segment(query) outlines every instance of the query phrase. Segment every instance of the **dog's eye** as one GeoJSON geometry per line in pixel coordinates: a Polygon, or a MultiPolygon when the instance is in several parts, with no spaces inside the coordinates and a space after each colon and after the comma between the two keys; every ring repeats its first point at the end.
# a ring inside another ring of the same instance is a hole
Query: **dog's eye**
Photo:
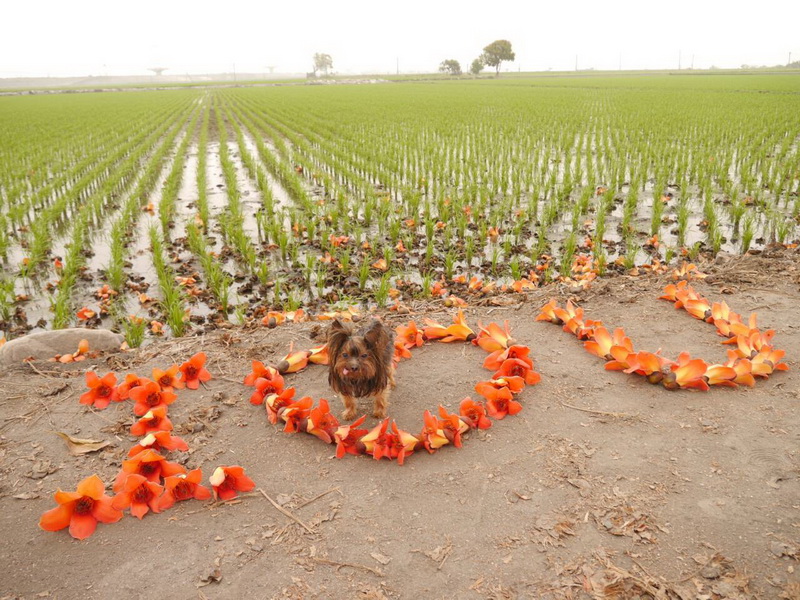
{"type": "Polygon", "coordinates": [[[361,358],[367,358],[368,356],[368,354],[367,353],[363,353],[361,356],[361,358]]]}
{"type": "Polygon", "coordinates": [[[344,353],[341,355],[345,358],[348,358],[348,353],[344,352],[346,353],[344,353]]]}

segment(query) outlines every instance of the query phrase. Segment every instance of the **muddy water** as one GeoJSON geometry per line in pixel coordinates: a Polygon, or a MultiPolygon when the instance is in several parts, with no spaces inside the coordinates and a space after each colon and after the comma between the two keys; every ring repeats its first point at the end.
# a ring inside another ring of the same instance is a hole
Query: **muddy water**
{"type": "Polygon", "coordinates": [[[198,197],[196,180],[198,165],[198,144],[193,142],[187,150],[182,179],[175,206],[174,226],[171,230],[171,239],[178,239],[185,236],[187,223],[197,212],[196,202],[198,197]]]}
{"type": "Polygon", "coordinates": [[[237,188],[239,192],[243,218],[243,228],[245,232],[256,246],[258,243],[258,228],[255,216],[256,212],[262,207],[263,201],[260,193],[255,182],[250,178],[246,169],[241,159],[237,143],[228,141],[228,153],[235,168],[236,174],[237,188]]]}

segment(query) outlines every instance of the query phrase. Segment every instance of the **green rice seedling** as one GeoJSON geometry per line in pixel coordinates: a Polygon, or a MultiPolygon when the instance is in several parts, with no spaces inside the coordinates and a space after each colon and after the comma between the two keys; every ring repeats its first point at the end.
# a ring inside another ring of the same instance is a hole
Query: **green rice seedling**
{"type": "Polygon", "coordinates": [[[0,280],[0,320],[5,321],[9,321],[14,312],[15,294],[15,282],[14,278],[4,277],[0,280]]]}
{"type": "Polygon", "coordinates": [[[654,194],[652,209],[650,231],[650,236],[658,235],[660,231],[665,205],[661,200],[660,196],[654,194]]]}
{"type": "Polygon", "coordinates": [[[630,235],[626,238],[625,245],[624,267],[627,269],[633,269],[636,265],[636,259],[641,247],[634,235],[630,235]]]}
{"type": "Polygon", "coordinates": [[[684,197],[682,197],[678,206],[677,217],[677,222],[678,226],[677,231],[677,244],[682,247],[686,245],[686,236],[688,227],[688,223],[691,212],[689,207],[688,200],[684,197]]]}
{"type": "Polygon", "coordinates": [[[569,233],[565,239],[560,262],[560,272],[562,276],[567,277],[571,275],[571,271],[577,246],[577,241],[576,234],[574,231],[569,233]]]}
{"type": "Polygon", "coordinates": [[[430,272],[423,274],[421,285],[421,297],[427,299],[431,297],[433,276],[430,272]]]}
{"type": "Polygon", "coordinates": [[[367,281],[369,280],[370,272],[370,266],[369,259],[366,257],[363,258],[359,271],[359,289],[363,291],[365,290],[367,281]]]}
{"type": "Polygon", "coordinates": [[[389,273],[384,273],[380,280],[377,288],[374,292],[374,297],[378,307],[382,308],[386,306],[391,288],[391,278],[389,273]]]}
{"type": "Polygon", "coordinates": [[[511,276],[515,281],[521,279],[522,276],[520,264],[520,259],[518,255],[514,255],[510,262],[510,268],[511,276]]]}
{"type": "Polygon", "coordinates": [[[141,317],[133,315],[129,315],[128,318],[122,320],[122,327],[124,338],[129,347],[136,348],[140,347],[144,340],[145,334],[147,327],[147,320],[141,317]]]}

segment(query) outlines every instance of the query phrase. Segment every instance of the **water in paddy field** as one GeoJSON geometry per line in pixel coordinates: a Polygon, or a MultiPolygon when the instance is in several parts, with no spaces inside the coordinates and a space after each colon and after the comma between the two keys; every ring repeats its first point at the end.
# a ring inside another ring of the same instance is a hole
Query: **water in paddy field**
{"type": "Polygon", "coordinates": [[[186,227],[188,220],[193,218],[197,211],[196,203],[198,198],[197,184],[198,156],[198,145],[195,141],[187,149],[185,162],[183,168],[183,175],[175,206],[174,227],[170,229],[170,238],[175,239],[183,238],[186,234],[186,227]]]}

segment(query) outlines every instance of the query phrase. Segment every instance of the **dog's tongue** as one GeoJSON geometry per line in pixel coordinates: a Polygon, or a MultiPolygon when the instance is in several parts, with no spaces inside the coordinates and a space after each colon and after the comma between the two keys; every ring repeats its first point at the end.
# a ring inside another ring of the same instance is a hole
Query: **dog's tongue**
{"type": "Polygon", "coordinates": [[[350,371],[346,368],[343,368],[342,370],[342,374],[343,376],[347,376],[349,372],[350,371]]]}

